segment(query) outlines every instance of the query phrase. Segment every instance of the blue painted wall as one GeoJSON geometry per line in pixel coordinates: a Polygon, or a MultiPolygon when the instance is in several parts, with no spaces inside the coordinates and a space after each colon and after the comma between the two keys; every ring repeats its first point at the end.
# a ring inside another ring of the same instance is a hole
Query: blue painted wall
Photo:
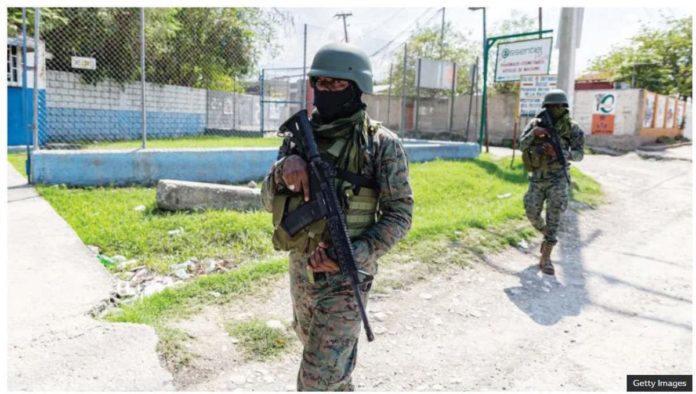
{"type": "MultiPolygon", "coordinates": [[[[39,141],[41,145],[51,142],[70,142],[84,140],[112,140],[135,139],[141,138],[141,116],[140,111],[65,108],[46,107],[46,90],[40,90],[39,103],[40,114],[47,114],[39,117],[39,141]]],[[[203,134],[206,126],[205,114],[201,113],[154,112],[147,112],[147,132],[150,137],[174,137],[203,134]]],[[[8,146],[27,145],[27,139],[26,130],[23,125],[27,123],[31,124],[33,115],[33,89],[27,89],[27,119],[23,120],[22,101],[22,89],[18,87],[8,87],[8,99],[7,103],[8,113],[7,127],[8,137],[8,146]]]]}
{"type": "MultiPolygon", "coordinates": [[[[217,183],[236,183],[261,179],[266,173],[277,157],[277,148],[235,148],[233,149],[196,149],[176,150],[154,149],[137,150],[67,151],[48,150],[32,153],[32,180],[37,183],[81,186],[142,184],[151,186],[161,179],[171,179],[217,183]]],[[[464,159],[477,157],[479,153],[479,145],[472,143],[440,143],[424,142],[418,144],[406,143],[406,150],[411,162],[429,161],[437,158],[450,159],[464,159]]]]}
{"type": "MultiPolygon", "coordinates": [[[[53,141],[68,142],[88,139],[92,141],[99,140],[112,140],[135,139],[141,138],[141,111],[65,108],[60,108],[48,107],[48,140],[53,141]]],[[[147,132],[150,137],[170,137],[203,134],[205,127],[205,113],[147,112],[147,132]]]]}
{"type": "MultiPolygon", "coordinates": [[[[27,123],[31,125],[33,117],[33,89],[27,89],[27,118],[24,120],[22,108],[22,89],[18,87],[7,87],[8,94],[7,101],[8,119],[7,117],[8,146],[25,145],[32,142],[27,135],[27,130],[25,126],[27,123]]],[[[45,113],[46,94],[45,90],[39,90],[39,113],[45,113]]],[[[45,130],[45,123],[43,119],[39,119],[39,135],[41,140],[45,130]]],[[[31,133],[31,126],[28,131],[31,133]]]]}

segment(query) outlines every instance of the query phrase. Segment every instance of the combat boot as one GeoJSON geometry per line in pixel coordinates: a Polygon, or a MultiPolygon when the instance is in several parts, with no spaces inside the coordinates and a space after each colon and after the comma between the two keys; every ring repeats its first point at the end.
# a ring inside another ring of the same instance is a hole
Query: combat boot
{"type": "Polygon", "coordinates": [[[541,246],[541,255],[539,263],[541,271],[546,274],[551,275],[555,275],[555,270],[550,257],[553,249],[554,245],[548,243],[544,241],[541,246]]]}

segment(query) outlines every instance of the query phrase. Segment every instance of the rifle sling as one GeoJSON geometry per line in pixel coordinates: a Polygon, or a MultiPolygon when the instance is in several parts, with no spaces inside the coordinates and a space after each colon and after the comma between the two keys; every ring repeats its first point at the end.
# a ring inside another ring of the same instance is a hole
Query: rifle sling
{"type": "Polygon", "coordinates": [[[372,189],[378,191],[378,185],[375,179],[368,178],[354,173],[340,168],[336,168],[336,174],[337,178],[341,179],[350,183],[354,186],[354,193],[358,195],[360,188],[364,187],[372,189]]]}

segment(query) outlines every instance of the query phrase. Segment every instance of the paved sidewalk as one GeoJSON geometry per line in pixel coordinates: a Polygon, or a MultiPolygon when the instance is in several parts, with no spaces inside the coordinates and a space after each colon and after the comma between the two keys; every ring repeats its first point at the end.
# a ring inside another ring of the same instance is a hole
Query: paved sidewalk
{"type": "Polygon", "coordinates": [[[113,286],[113,279],[68,225],[8,163],[8,305],[8,390],[55,391],[91,390],[98,391],[141,391],[174,390],[171,374],[161,365],[156,352],[157,336],[151,327],[143,325],[109,323],[95,320],[87,314],[90,309],[108,296],[113,286]]]}

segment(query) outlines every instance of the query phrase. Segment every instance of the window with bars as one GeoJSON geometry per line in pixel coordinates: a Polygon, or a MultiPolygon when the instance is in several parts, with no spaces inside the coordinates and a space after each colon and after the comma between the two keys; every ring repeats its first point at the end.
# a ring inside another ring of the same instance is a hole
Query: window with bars
{"type": "Polygon", "coordinates": [[[7,78],[8,86],[21,86],[19,66],[19,62],[18,47],[13,45],[7,45],[7,78]]]}

